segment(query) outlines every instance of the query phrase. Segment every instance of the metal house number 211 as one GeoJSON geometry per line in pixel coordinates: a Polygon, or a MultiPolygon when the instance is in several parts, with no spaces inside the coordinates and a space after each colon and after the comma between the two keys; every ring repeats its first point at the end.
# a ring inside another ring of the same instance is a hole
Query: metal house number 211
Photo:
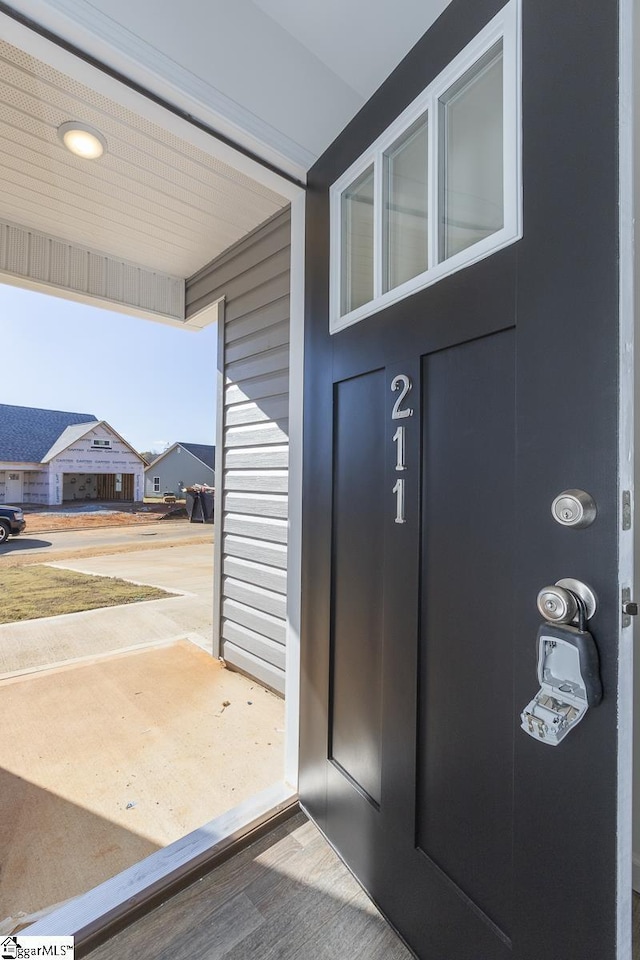
{"type": "MultiPolygon", "coordinates": [[[[402,406],[403,402],[412,388],[411,378],[404,374],[399,374],[391,381],[391,389],[393,393],[400,391],[392,410],[392,420],[401,420],[413,416],[413,408],[402,406]]],[[[392,491],[396,498],[396,512],[395,523],[406,523],[405,510],[405,478],[398,477],[392,491]]],[[[407,469],[405,458],[405,426],[399,425],[393,437],[393,441],[396,445],[396,472],[402,472],[407,469]]]]}

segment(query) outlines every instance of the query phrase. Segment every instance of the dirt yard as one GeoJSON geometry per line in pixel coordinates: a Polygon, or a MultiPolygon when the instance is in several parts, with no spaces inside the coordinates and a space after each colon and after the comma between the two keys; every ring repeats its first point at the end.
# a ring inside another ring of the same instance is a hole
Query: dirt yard
{"type": "Polygon", "coordinates": [[[174,504],[152,503],[131,505],[118,503],[100,503],[86,504],[66,504],[60,507],[45,507],[35,506],[31,508],[27,505],[24,509],[28,534],[55,532],[58,531],[152,523],[169,516],[173,519],[187,518],[183,501],[174,504]]]}

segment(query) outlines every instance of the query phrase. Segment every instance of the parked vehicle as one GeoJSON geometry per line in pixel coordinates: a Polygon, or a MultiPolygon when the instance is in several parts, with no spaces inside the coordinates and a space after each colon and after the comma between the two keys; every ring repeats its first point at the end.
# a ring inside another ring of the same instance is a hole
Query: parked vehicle
{"type": "Polygon", "coordinates": [[[0,505],[0,544],[5,542],[10,535],[16,536],[22,532],[26,525],[24,517],[24,513],[21,508],[7,505],[0,505]]]}

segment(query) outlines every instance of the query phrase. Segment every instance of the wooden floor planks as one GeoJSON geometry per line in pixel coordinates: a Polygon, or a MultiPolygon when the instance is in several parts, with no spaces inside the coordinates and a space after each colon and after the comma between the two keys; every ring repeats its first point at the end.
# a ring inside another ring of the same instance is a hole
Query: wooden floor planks
{"type": "Polygon", "coordinates": [[[397,937],[315,827],[300,813],[217,869],[88,954],[90,960],[205,960],[342,960],[410,960],[412,954],[397,937]]]}
{"type": "MultiPolygon", "coordinates": [[[[89,960],[262,960],[409,960],[413,955],[398,938],[312,823],[300,813],[89,954],[89,960]]],[[[633,893],[633,960],[640,960],[640,895],[633,893]]]]}

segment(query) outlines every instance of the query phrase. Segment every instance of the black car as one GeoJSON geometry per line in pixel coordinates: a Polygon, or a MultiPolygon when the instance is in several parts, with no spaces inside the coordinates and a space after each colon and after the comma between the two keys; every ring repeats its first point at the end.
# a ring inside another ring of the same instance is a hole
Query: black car
{"type": "Polygon", "coordinates": [[[19,507],[0,505],[0,544],[5,542],[10,535],[16,536],[22,532],[26,525],[23,510],[19,507]]]}

